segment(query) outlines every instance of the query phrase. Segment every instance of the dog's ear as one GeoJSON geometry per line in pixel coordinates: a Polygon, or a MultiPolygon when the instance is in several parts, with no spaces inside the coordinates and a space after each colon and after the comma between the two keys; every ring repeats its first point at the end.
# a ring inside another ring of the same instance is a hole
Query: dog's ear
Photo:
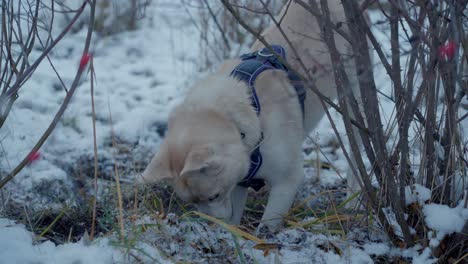
{"type": "Polygon", "coordinates": [[[190,151],[186,158],[184,166],[180,174],[182,176],[201,175],[205,175],[212,171],[220,168],[220,163],[217,157],[217,153],[216,148],[213,144],[207,144],[199,146],[193,146],[190,151]]]}
{"type": "Polygon", "coordinates": [[[140,178],[136,181],[140,183],[150,184],[154,184],[163,181],[171,180],[173,177],[169,166],[169,162],[168,147],[164,140],[156,154],[147,166],[140,178]]]}

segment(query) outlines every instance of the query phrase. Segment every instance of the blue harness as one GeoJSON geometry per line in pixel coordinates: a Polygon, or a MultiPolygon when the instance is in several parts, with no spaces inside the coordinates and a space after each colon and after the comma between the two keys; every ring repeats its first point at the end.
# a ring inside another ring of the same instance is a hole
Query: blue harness
{"type": "MultiPolygon", "coordinates": [[[[252,106],[258,115],[260,115],[261,107],[258,97],[255,90],[255,80],[261,73],[267,70],[282,70],[286,72],[289,80],[295,89],[297,94],[303,116],[304,118],[304,104],[306,93],[303,83],[299,77],[288,69],[284,64],[279,61],[275,55],[270,52],[266,47],[261,50],[242,55],[241,58],[242,62],[234,68],[230,75],[246,83],[251,90],[251,96],[252,106]]],[[[261,166],[263,161],[259,144],[257,144],[250,157],[250,165],[248,173],[238,184],[239,186],[246,187],[251,187],[256,191],[260,190],[265,184],[264,179],[254,178],[261,166]]],[[[283,60],[286,60],[286,54],[284,48],[278,45],[272,45],[271,47],[281,56],[283,60]]],[[[263,132],[262,134],[259,143],[263,140],[263,132]]]]}

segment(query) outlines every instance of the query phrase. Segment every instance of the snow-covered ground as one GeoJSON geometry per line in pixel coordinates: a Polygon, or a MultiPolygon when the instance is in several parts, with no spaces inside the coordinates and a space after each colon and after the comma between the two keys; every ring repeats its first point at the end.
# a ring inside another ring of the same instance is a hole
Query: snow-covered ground
{"type": "MultiPolygon", "coordinates": [[[[180,101],[184,93],[194,79],[203,77],[207,70],[200,71],[200,42],[200,28],[192,20],[198,13],[197,5],[183,5],[175,1],[152,1],[137,30],[108,36],[95,35],[92,47],[96,74],[95,101],[96,106],[98,154],[103,171],[112,171],[114,160],[123,168],[122,182],[131,182],[156,150],[165,129],[165,123],[170,109],[180,101]],[[112,133],[121,147],[112,148],[112,133]],[[124,160],[118,159],[121,153],[127,153],[124,160]]],[[[147,215],[138,215],[129,232],[139,239],[122,242],[115,232],[102,234],[92,242],[84,235],[79,242],[56,245],[30,232],[33,227],[0,217],[0,263],[125,263],[129,262],[168,263],[179,261],[220,263],[221,260],[254,263],[373,263],[376,256],[400,256],[410,259],[415,263],[434,263],[429,249],[419,245],[409,250],[394,249],[381,234],[376,233],[375,237],[366,237],[357,230],[346,237],[326,231],[325,227],[315,232],[298,227],[286,229],[267,241],[271,245],[268,253],[255,247],[254,242],[238,238],[230,232],[218,226],[171,214],[162,219],[147,211],[147,215]],[[355,241],[366,241],[363,245],[355,241]]],[[[80,205],[80,187],[77,171],[92,179],[93,136],[91,112],[90,78],[89,73],[83,80],[61,121],[40,151],[40,159],[30,164],[3,190],[2,203],[16,202],[35,212],[52,208],[58,209],[80,205]]],[[[7,121],[0,131],[0,173],[8,173],[28,153],[52,119],[65,94],[49,64],[43,63],[23,88],[7,121]]],[[[300,201],[323,191],[342,188],[345,184],[343,176],[347,166],[341,150],[334,143],[333,129],[324,119],[304,145],[306,183],[296,199],[300,201]],[[316,170],[315,163],[317,159],[332,165],[333,169],[327,168],[316,170]]],[[[456,208],[432,204],[422,207],[428,226],[434,230],[432,243],[437,244],[444,235],[459,231],[468,218],[468,210],[460,206],[456,208]]],[[[51,58],[66,84],[70,84],[78,67],[86,32],[82,30],[65,38],[54,51],[51,58]]],[[[419,185],[407,189],[408,204],[414,202],[424,203],[430,195],[429,190],[419,185]]],[[[375,74],[382,76],[377,86],[388,92],[389,82],[380,66],[375,74]]],[[[391,101],[381,97],[381,109],[390,116],[393,108],[391,101]]],[[[100,188],[101,195],[111,191],[109,187],[100,188]]],[[[342,122],[337,121],[338,129],[343,132],[342,122]]],[[[333,117],[339,120],[339,116],[332,111],[333,117]]],[[[390,45],[388,41],[382,41],[382,45],[390,45]]],[[[107,186],[103,178],[100,186],[107,186]]],[[[311,217],[303,221],[315,220],[311,217]]]]}

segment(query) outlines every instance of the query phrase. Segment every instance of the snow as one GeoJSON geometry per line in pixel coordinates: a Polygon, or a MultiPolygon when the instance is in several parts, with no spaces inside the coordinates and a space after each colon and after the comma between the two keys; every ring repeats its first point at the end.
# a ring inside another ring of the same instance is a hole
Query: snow
{"type": "Polygon", "coordinates": [[[464,208],[460,206],[455,208],[451,208],[447,205],[435,204],[428,204],[423,207],[423,212],[425,217],[425,221],[428,227],[436,231],[446,234],[450,234],[456,232],[461,232],[461,231],[468,220],[468,208],[464,208]]]}
{"type": "Polygon", "coordinates": [[[16,224],[8,219],[0,218],[0,263],[78,263],[115,263],[115,261],[122,259],[122,254],[114,248],[108,245],[107,240],[103,239],[88,246],[84,246],[83,242],[65,244],[56,246],[52,242],[48,241],[40,243],[33,244],[34,234],[25,230],[24,226],[16,224]]]}
{"type": "Polygon", "coordinates": [[[406,205],[416,202],[422,205],[423,204],[431,198],[431,191],[427,188],[419,184],[413,184],[415,185],[407,186],[405,188],[405,194],[406,202],[405,200],[406,205]]]}
{"type": "Polygon", "coordinates": [[[364,251],[357,249],[353,248],[344,252],[343,257],[330,251],[326,252],[319,250],[310,250],[308,253],[299,251],[295,252],[293,251],[289,251],[278,253],[272,253],[265,257],[263,256],[263,252],[256,252],[254,259],[261,263],[283,263],[287,264],[300,263],[332,263],[343,264],[350,263],[361,264],[374,263],[372,259],[364,251]]]}
{"type": "MultiPolygon", "coordinates": [[[[55,245],[52,241],[38,242],[34,234],[26,230],[24,226],[4,218],[0,218],[0,264],[14,263],[18,264],[37,263],[49,263],[72,264],[78,263],[85,264],[89,264],[100,263],[98,264],[128,263],[128,261],[125,248],[116,247],[109,238],[100,238],[92,242],[86,241],[83,237],[78,243],[67,243],[60,245],[55,245]]],[[[139,243],[129,251],[136,255],[143,261],[152,262],[156,259],[158,263],[172,263],[165,261],[156,248],[144,243],[139,243]]]]}
{"type": "Polygon", "coordinates": [[[436,204],[433,203],[424,205],[423,209],[423,213],[425,218],[425,223],[432,231],[428,232],[429,242],[429,246],[433,248],[437,247],[440,243],[446,236],[455,232],[461,232],[464,226],[468,220],[468,208],[464,208],[461,204],[454,208],[452,208],[446,205],[436,204]]]}
{"type": "Polygon", "coordinates": [[[412,263],[415,264],[427,264],[436,263],[437,261],[437,259],[432,258],[431,255],[431,249],[426,247],[420,255],[414,255],[412,263]]]}
{"type": "Polygon", "coordinates": [[[364,250],[367,254],[372,255],[370,254],[379,255],[384,255],[389,253],[390,249],[390,248],[387,244],[381,243],[369,242],[371,243],[366,243],[364,246],[364,250]]]}

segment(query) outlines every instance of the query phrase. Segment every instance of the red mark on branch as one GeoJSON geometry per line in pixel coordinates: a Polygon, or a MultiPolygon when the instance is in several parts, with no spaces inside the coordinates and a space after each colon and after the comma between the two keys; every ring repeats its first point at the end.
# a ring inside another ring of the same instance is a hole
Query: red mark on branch
{"type": "Polygon", "coordinates": [[[439,47],[438,54],[440,59],[449,60],[450,60],[454,57],[456,50],[457,46],[455,42],[453,41],[448,41],[446,44],[439,47]]]}
{"type": "Polygon", "coordinates": [[[82,57],[80,61],[79,68],[80,70],[84,70],[85,68],[92,56],[90,53],[85,53],[82,57]]]}
{"type": "Polygon", "coordinates": [[[32,163],[40,159],[41,158],[41,154],[37,151],[32,151],[34,152],[31,152],[27,158],[29,163],[32,163]]]}

